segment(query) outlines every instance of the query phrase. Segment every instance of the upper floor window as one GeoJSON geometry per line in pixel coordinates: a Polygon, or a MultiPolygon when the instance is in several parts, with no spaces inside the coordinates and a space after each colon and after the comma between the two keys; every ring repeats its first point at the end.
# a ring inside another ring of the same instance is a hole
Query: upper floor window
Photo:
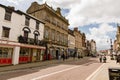
{"type": "Polygon", "coordinates": [[[49,38],[49,34],[48,29],[45,29],[45,36],[44,37],[48,39],[49,38]]]}
{"type": "Polygon", "coordinates": [[[52,30],[52,40],[55,40],[55,30],[52,30]]]}
{"type": "Polygon", "coordinates": [[[4,27],[3,28],[2,37],[4,37],[9,38],[10,28],[4,27]]]}
{"type": "Polygon", "coordinates": [[[34,38],[35,44],[38,40],[38,34],[34,34],[34,38]]]}
{"type": "Polygon", "coordinates": [[[12,11],[6,10],[4,19],[10,21],[11,21],[11,17],[12,11]]]}
{"type": "Polygon", "coordinates": [[[24,31],[24,37],[27,38],[28,38],[28,31],[24,31]]]}
{"type": "Polygon", "coordinates": [[[29,26],[29,22],[30,18],[28,17],[26,17],[25,21],[25,25],[28,26],[29,26]]]}
{"type": "Polygon", "coordinates": [[[36,22],[36,29],[39,30],[39,22],[36,22]]]}

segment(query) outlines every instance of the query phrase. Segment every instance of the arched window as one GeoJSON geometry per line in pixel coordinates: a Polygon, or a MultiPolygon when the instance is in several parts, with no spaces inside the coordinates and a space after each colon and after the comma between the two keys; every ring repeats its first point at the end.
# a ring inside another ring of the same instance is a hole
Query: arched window
{"type": "Polygon", "coordinates": [[[38,42],[38,36],[41,34],[36,30],[33,32],[34,36],[34,43],[37,44],[38,42]]]}

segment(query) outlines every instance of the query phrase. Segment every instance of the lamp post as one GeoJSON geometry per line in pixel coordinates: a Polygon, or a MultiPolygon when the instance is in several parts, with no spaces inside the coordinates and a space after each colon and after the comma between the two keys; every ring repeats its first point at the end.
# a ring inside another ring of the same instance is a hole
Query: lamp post
{"type": "Polygon", "coordinates": [[[110,39],[110,55],[112,60],[113,60],[113,56],[112,52],[113,50],[112,39],[110,39]]]}

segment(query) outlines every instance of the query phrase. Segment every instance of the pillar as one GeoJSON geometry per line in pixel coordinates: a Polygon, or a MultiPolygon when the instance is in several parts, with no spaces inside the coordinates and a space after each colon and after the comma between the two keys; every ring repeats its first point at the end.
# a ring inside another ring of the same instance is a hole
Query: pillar
{"type": "Polygon", "coordinates": [[[13,54],[12,64],[15,65],[19,63],[19,57],[20,47],[16,46],[14,49],[13,54]]]}

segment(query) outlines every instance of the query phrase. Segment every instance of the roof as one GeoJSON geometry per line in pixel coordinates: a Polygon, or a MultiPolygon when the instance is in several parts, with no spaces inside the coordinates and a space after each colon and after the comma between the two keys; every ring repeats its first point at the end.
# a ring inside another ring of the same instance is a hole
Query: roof
{"type": "Polygon", "coordinates": [[[14,10],[14,7],[12,7],[8,6],[10,7],[0,4],[0,7],[2,7],[6,9],[9,9],[11,11],[21,15],[23,14],[29,17],[42,23],[45,24],[44,22],[35,17],[34,17],[31,15],[19,10],[14,10]]]}

